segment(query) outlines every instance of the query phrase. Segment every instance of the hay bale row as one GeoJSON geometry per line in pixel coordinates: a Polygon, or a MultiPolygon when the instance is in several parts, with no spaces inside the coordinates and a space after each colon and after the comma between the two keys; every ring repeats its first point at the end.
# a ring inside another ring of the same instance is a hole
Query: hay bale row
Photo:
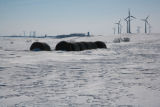
{"type": "Polygon", "coordinates": [[[130,40],[130,38],[125,37],[123,38],[116,38],[112,41],[115,43],[125,42],[129,42],[130,40]]]}
{"type": "MultiPolygon", "coordinates": [[[[68,51],[81,51],[91,49],[103,48],[107,48],[104,42],[99,41],[93,42],[76,42],[72,43],[70,42],[62,41],[60,42],[56,45],[55,50],[68,51]]],[[[49,45],[45,43],[41,42],[35,42],[31,45],[30,50],[33,51],[51,51],[51,49],[49,45]]]]}
{"type": "Polygon", "coordinates": [[[56,45],[55,50],[70,51],[81,51],[91,49],[103,48],[107,48],[104,42],[100,41],[92,42],[75,42],[73,43],[71,42],[62,41],[60,42],[56,45]]]}

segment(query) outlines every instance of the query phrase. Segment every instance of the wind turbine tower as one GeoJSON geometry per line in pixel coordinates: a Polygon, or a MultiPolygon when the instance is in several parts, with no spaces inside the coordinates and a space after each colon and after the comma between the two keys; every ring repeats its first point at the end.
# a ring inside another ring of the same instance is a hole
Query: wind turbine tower
{"type": "Polygon", "coordinates": [[[33,36],[36,37],[36,31],[33,31],[33,36]]]}
{"type": "Polygon", "coordinates": [[[114,26],[113,31],[115,35],[116,32],[116,28],[114,26]]]}
{"type": "Polygon", "coordinates": [[[121,26],[122,28],[121,24],[121,20],[119,20],[118,23],[114,23],[117,24],[118,28],[118,34],[122,33],[121,32],[121,26]]]}
{"type": "Polygon", "coordinates": [[[145,33],[147,33],[147,23],[149,26],[148,20],[149,16],[148,16],[144,19],[141,20],[145,22],[145,33]]]}
{"type": "Polygon", "coordinates": [[[131,15],[130,10],[130,8],[128,12],[128,17],[125,19],[128,21],[127,24],[128,28],[127,26],[128,30],[127,29],[128,33],[131,33],[131,21],[133,18],[136,19],[135,17],[131,15]]]}
{"type": "Polygon", "coordinates": [[[24,36],[26,36],[26,32],[24,31],[23,30],[24,36]]]}
{"type": "Polygon", "coordinates": [[[123,27],[121,23],[120,24],[120,35],[122,33],[122,29],[123,27]]]}
{"type": "Polygon", "coordinates": [[[32,36],[32,32],[30,30],[29,36],[31,37],[32,36]]]}
{"type": "Polygon", "coordinates": [[[129,33],[128,28],[128,22],[130,22],[126,19],[123,20],[125,20],[127,24],[127,29],[126,27],[127,33],[129,33]]]}
{"type": "Polygon", "coordinates": [[[141,27],[139,26],[137,26],[137,32],[139,35],[141,27]]]}

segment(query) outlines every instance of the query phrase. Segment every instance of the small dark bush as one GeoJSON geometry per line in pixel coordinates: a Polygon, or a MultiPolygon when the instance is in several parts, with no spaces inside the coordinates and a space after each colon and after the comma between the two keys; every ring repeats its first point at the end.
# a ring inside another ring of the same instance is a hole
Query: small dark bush
{"type": "Polygon", "coordinates": [[[49,45],[45,43],[39,42],[35,42],[31,45],[30,50],[33,51],[51,51],[51,49],[49,45]]]}

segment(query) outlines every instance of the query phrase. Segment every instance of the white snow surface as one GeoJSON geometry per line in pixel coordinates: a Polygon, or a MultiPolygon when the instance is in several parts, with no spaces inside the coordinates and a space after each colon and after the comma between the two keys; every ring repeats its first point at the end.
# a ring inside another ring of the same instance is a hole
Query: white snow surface
{"type": "Polygon", "coordinates": [[[155,34],[147,35],[143,34],[139,35],[135,34],[129,35],[124,34],[124,35],[99,36],[85,37],[74,37],[61,39],[45,38],[34,38],[0,37],[0,107],[14,107],[12,106],[21,107],[69,107],[116,107],[160,107],[160,34],[155,34]],[[108,48],[106,49],[97,49],[74,52],[56,51],[54,49],[57,43],[62,40],[73,41],[104,41],[108,48]],[[44,51],[34,52],[28,50],[34,41],[46,42],[52,47],[52,51],[44,51]],[[114,38],[118,38],[119,37],[129,37],[131,41],[129,42],[113,43],[114,38]]]}

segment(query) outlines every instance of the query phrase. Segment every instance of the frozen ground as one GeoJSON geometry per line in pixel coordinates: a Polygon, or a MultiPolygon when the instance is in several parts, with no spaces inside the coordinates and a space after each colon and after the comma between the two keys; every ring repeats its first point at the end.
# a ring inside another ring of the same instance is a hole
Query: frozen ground
{"type": "Polygon", "coordinates": [[[11,107],[15,106],[22,107],[70,107],[139,107],[160,107],[160,34],[153,34],[151,35],[125,35],[131,38],[131,42],[125,43],[112,43],[113,39],[120,36],[101,36],[74,38],[58,39],[44,38],[46,39],[34,38],[12,38],[0,37],[0,107],[11,107]],[[105,49],[89,50],[78,52],[70,52],[54,51],[54,48],[57,42],[62,40],[75,41],[92,41],[101,40],[105,42],[108,48],[109,49],[105,49]],[[33,52],[29,51],[29,47],[34,41],[38,41],[47,42],[51,47],[53,51],[49,52],[33,52]]]}

